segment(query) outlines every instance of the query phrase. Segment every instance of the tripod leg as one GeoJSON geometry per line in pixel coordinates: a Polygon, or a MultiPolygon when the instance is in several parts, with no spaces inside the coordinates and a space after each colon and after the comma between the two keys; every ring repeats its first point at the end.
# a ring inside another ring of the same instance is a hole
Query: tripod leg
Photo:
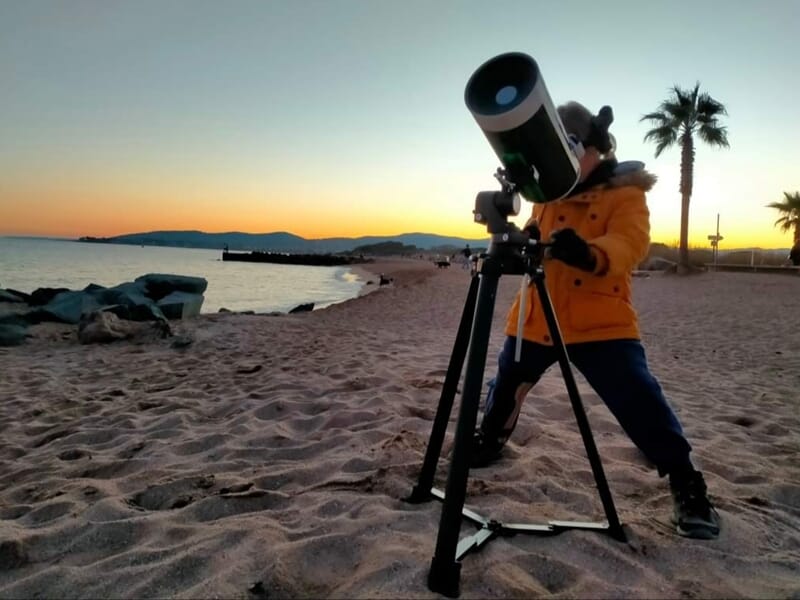
{"type": "Polygon", "coordinates": [[[618,517],[601,461],[571,368],[568,355],[544,280],[544,272],[539,270],[534,274],[534,279],[553,343],[557,351],[559,363],[571,403],[591,467],[609,526],[609,532],[616,540],[625,541],[626,537],[618,517]]]}
{"type": "Polygon", "coordinates": [[[472,439],[476,425],[488,344],[490,336],[496,295],[500,274],[499,265],[488,259],[482,269],[477,296],[477,302],[470,340],[462,399],[456,431],[454,447],[446,487],[435,553],[432,561],[428,579],[428,586],[431,590],[452,597],[459,595],[459,583],[460,563],[455,561],[466,490],[472,439]]]}
{"type": "Polygon", "coordinates": [[[409,503],[420,503],[431,499],[431,492],[437,464],[440,454],[457,389],[458,381],[461,374],[469,342],[470,331],[474,319],[479,280],[478,275],[473,275],[470,284],[442,390],[438,407],[423,464],[417,483],[409,497],[404,499],[409,503]]]}

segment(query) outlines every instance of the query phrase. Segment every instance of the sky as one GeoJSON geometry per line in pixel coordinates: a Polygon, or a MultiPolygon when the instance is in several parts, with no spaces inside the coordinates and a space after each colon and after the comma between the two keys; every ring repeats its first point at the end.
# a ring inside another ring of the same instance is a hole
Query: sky
{"type": "MultiPolygon", "coordinates": [[[[642,141],[649,126],[639,118],[656,109],[674,84],[688,89],[696,84],[726,106],[730,149],[711,149],[698,143],[690,218],[690,245],[706,247],[720,214],[721,247],[790,247],[791,235],[774,228],[777,212],[764,206],[800,189],[795,148],[800,135],[797,113],[800,65],[795,36],[800,24],[800,1],[608,1],[298,0],[135,0],[1,0],[0,5],[0,235],[105,236],[155,230],[289,232],[308,238],[427,232],[471,238],[486,237],[485,227],[473,222],[474,199],[478,191],[498,189],[492,174],[500,163],[463,102],[464,85],[486,59],[514,50],[534,56],[554,103],[577,100],[596,112],[603,104],[614,107],[618,158],[641,160],[660,180],[648,196],[653,241],[677,245],[680,224],[679,149],[667,150],[656,160],[653,145],[642,141]]],[[[517,223],[523,224],[532,207],[524,201],[517,223]]]]}

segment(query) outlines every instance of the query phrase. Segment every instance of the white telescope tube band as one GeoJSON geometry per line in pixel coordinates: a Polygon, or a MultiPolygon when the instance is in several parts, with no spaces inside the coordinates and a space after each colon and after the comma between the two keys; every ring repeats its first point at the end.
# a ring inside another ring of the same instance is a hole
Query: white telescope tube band
{"type": "Polygon", "coordinates": [[[522,336],[524,327],[524,321],[526,309],[528,292],[528,288],[530,284],[530,276],[526,273],[522,278],[521,282],[519,310],[517,323],[516,338],[514,361],[518,363],[521,361],[522,336]]]}
{"type": "Polygon", "coordinates": [[[579,156],[575,155],[574,149],[570,147],[568,138],[548,91],[540,77],[526,98],[518,105],[503,113],[491,115],[477,113],[470,109],[471,114],[481,129],[487,132],[502,132],[514,129],[524,124],[536,113],[543,108],[552,123],[556,124],[560,127],[562,135],[557,136],[564,152],[568,154],[576,172],[576,179],[570,189],[554,200],[558,200],[567,196],[578,183],[580,176],[579,156]]]}

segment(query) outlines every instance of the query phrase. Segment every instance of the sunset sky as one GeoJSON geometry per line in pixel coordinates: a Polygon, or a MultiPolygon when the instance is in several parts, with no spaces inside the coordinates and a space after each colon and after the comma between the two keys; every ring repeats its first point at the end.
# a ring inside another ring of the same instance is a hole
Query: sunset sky
{"type": "Polygon", "coordinates": [[[690,243],[705,246],[720,212],[721,247],[789,247],[792,239],[773,226],[778,214],[764,205],[800,188],[798,103],[800,4],[799,0],[655,2],[384,0],[274,1],[137,0],[57,1],[3,0],[0,4],[0,235],[103,236],[161,229],[264,232],[287,231],[309,238],[426,232],[480,239],[486,230],[471,220],[475,193],[497,187],[492,175],[499,162],[463,103],[464,86],[474,70],[490,57],[511,50],[535,57],[555,103],[576,99],[595,111],[604,103],[614,107],[619,159],[643,159],[660,180],[649,196],[653,241],[675,244],[679,236],[679,149],[654,158],[654,147],[641,141],[648,127],[639,117],[656,109],[674,84],[689,88],[696,83],[728,107],[729,151],[698,147],[690,222],[690,243]]]}

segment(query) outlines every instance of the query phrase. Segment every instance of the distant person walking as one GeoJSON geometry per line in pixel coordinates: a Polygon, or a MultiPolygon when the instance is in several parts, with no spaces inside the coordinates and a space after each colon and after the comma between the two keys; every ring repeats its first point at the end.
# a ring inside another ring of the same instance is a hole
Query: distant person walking
{"type": "Polygon", "coordinates": [[[472,250],[470,248],[469,244],[466,244],[465,248],[461,252],[465,259],[463,265],[462,269],[470,269],[470,258],[472,254],[472,250]]]}

